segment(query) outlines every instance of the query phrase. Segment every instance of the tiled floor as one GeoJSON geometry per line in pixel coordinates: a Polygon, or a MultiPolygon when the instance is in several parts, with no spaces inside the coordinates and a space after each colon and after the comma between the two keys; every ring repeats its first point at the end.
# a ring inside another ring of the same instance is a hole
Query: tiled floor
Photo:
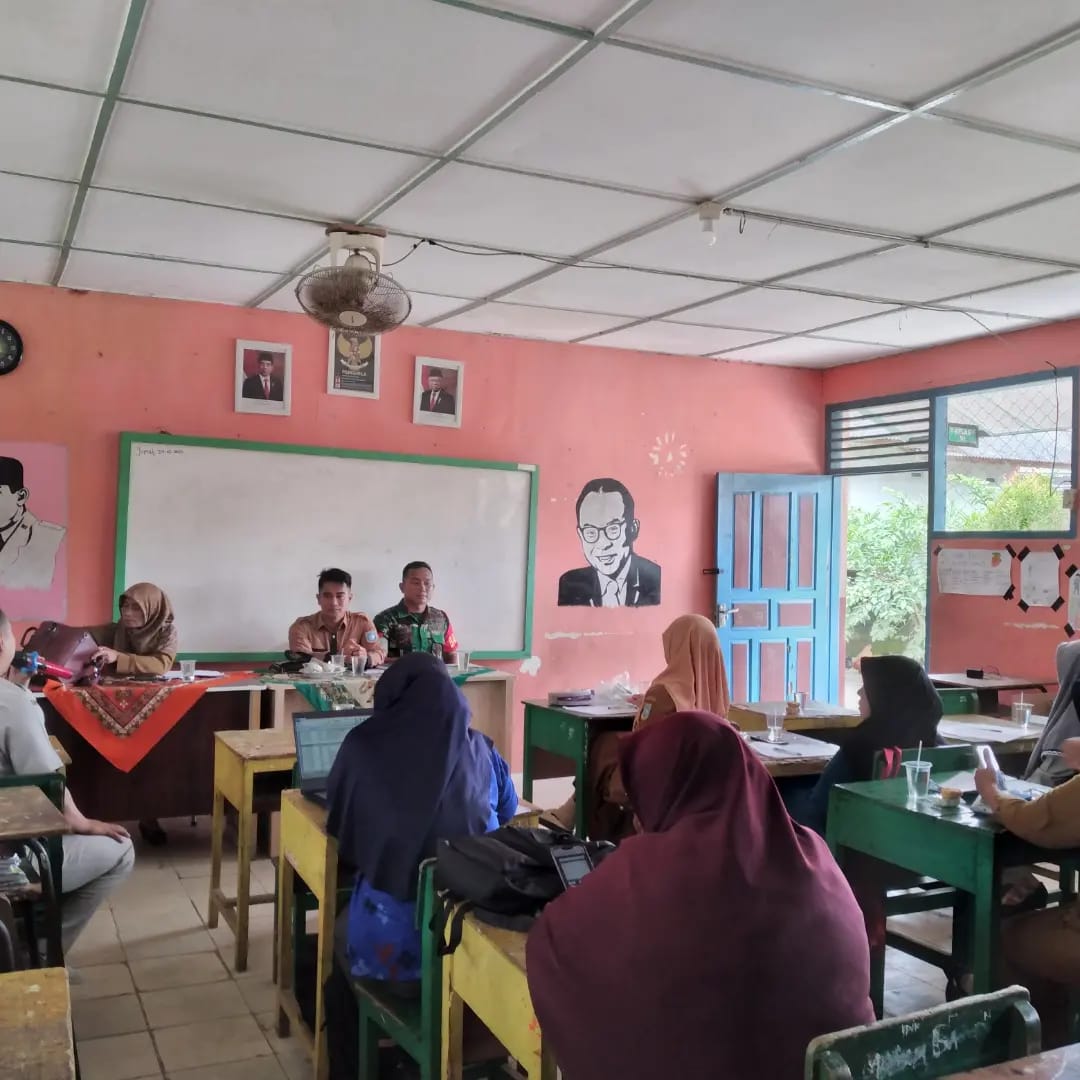
{"type": "MultiPolygon", "coordinates": [[[[69,955],[82,980],[72,986],[73,1016],[83,1080],[134,1080],[165,1077],[186,1080],[306,1080],[312,1076],[309,1060],[298,1038],[280,1039],[274,1030],[275,998],[271,980],[273,915],[270,904],[252,908],[248,971],[237,975],[233,969],[233,934],[224,924],[210,931],[205,923],[209,877],[209,829],[202,819],[196,829],[183,821],[168,822],[169,844],[157,849],[138,844],[136,867],[126,886],[96,915],[69,955]]],[[[273,867],[263,859],[253,867],[253,889],[273,890],[273,867]]],[[[232,892],[236,865],[230,857],[225,866],[225,888],[232,892]]]]}
{"type": "MultiPolygon", "coordinates": [[[[139,844],[135,872],[107,909],[99,911],[68,957],[82,979],[72,987],[74,1025],[84,1080],[136,1080],[165,1077],[175,1080],[306,1080],[312,1076],[309,1060],[297,1038],[281,1039],[275,1034],[275,992],[271,979],[273,914],[270,904],[251,908],[249,971],[236,975],[232,965],[234,935],[224,924],[210,931],[205,924],[209,875],[209,828],[205,819],[195,828],[181,821],[167,823],[170,843],[158,849],[139,844]]],[[[945,1000],[942,972],[890,949],[886,978],[886,1010],[889,1015],[905,1014],[945,1000]]],[[[932,915],[907,917],[924,939],[939,942],[949,934],[948,920],[932,915]]],[[[272,891],[273,870],[269,860],[260,860],[253,868],[253,889],[272,891]]],[[[226,860],[225,887],[233,891],[235,861],[226,860]]]]}

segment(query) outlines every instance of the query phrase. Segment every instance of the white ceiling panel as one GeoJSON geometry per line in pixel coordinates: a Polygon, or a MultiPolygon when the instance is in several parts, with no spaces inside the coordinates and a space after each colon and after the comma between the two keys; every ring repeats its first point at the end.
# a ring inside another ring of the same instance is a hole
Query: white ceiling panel
{"type": "Polygon", "coordinates": [[[409,155],[373,150],[341,143],[145,107],[120,104],[114,115],[96,175],[98,184],[287,214],[306,215],[318,221],[353,220],[413,174],[426,160],[409,155]]]}
{"type": "Polygon", "coordinates": [[[737,200],[740,205],[798,216],[920,235],[924,235],[1080,181],[1080,154],[970,130],[938,120],[917,118],[901,123],[875,137],[831,155],[791,175],[767,185],[737,200]]]}
{"type": "Polygon", "coordinates": [[[721,57],[814,80],[880,94],[885,97],[913,103],[973,72],[999,61],[1077,20],[1075,0],[1041,0],[1037,3],[1018,4],[1013,0],[907,0],[902,4],[870,4],[862,0],[776,0],[755,4],[739,0],[665,0],[653,3],[626,25],[622,35],[689,51],[721,57]]]}
{"type": "Polygon", "coordinates": [[[491,303],[438,323],[439,328],[475,333],[492,334],[565,342],[619,325],[623,320],[618,317],[511,304],[491,303]]]}
{"type": "Polygon", "coordinates": [[[691,216],[636,239],[609,249],[599,258],[623,264],[750,281],[762,280],[881,247],[880,241],[819,230],[747,220],[740,235],[738,218],[727,215],[715,223],[716,244],[708,247],[696,216],[691,216]]]}
{"type": "Polygon", "coordinates": [[[274,275],[136,258],[72,250],[61,283],[64,287],[119,293],[204,301],[241,305],[273,281],[274,275]]]}
{"type": "Polygon", "coordinates": [[[5,169],[76,181],[81,174],[100,106],[100,98],[7,82],[0,82],[0,161],[5,169]]]}
{"type": "MultiPolygon", "coordinates": [[[[290,282],[276,291],[260,304],[260,308],[299,313],[304,313],[296,298],[295,289],[297,278],[290,282]]],[[[247,300],[251,299],[258,293],[257,289],[247,300]]]]}
{"type": "Polygon", "coordinates": [[[508,0],[504,2],[492,2],[482,4],[493,11],[504,11],[586,29],[595,30],[623,6],[623,0],[508,0]]]}
{"type": "Polygon", "coordinates": [[[987,246],[1006,251],[1076,262],[1080,261],[1080,247],[1076,239],[1080,230],[1080,193],[1047,201],[1025,209],[946,234],[942,239],[980,246],[987,246]]]}
{"type": "Polygon", "coordinates": [[[410,292],[412,307],[407,324],[419,325],[441,317],[464,306],[470,302],[468,298],[461,298],[417,292],[410,292]]]}
{"type": "Polygon", "coordinates": [[[965,93],[946,106],[946,111],[1013,127],[1080,141],[1080,80],[1076,77],[1080,68],[1080,44],[1074,44],[965,93]]]}
{"type": "Polygon", "coordinates": [[[574,254],[658,219],[680,207],[678,203],[460,164],[449,164],[379,217],[379,223],[411,234],[484,244],[503,249],[526,250],[558,255],[574,254]]]}
{"type": "Polygon", "coordinates": [[[847,319],[882,313],[883,306],[862,301],[783,289],[768,288],[754,290],[718,300],[671,317],[675,321],[690,321],[700,324],[761,329],[784,333],[808,330],[847,319]]]}
{"type": "Polygon", "coordinates": [[[240,212],[173,202],[161,199],[96,190],[88,194],[76,240],[78,247],[114,252],[167,256],[262,271],[285,271],[305,257],[324,240],[323,230],[313,225],[240,212]]]}
{"type": "Polygon", "coordinates": [[[836,267],[793,276],[787,283],[906,302],[922,302],[1028,279],[1039,274],[1044,268],[1037,264],[1008,259],[994,258],[909,245],[866,256],[836,267]]]}
{"type": "Polygon", "coordinates": [[[0,173],[0,238],[55,243],[61,240],[76,188],[71,184],[24,178],[0,173]]]}
{"type": "Polygon", "coordinates": [[[22,78],[36,79],[90,90],[103,91],[108,83],[129,5],[128,0],[35,0],[0,0],[0,27],[2,31],[4,73],[22,78]]]}
{"type": "Polygon", "coordinates": [[[57,262],[59,252],[53,248],[0,242],[0,279],[8,281],[42,283],[50,281],[57,262]]]}
{"type": "Polygon", "coordinates": [[[408,290],[452,296],[462,296],[472,299],[485,297],[544,268],[551,264],[521,256],[462,252],[424,243],[412,253],[407,254],[415,241],[410,238],[390,235],[387,239],[384,251],[386,264],[408,256],[399,265],[386,267],[386,271],[408,290]]]}
{"type": "Polygon", "coordinates": [[[656,273],[598,267],[575,267],[562,270],[551,276],[510,294],[508,300],[637,317],[655,315],[679,306],[718,295],[732,287],[714,282],[656,273]]]}
{"type": "Polygon", "coordinates": [[[298,4],[293,0],[187,0],[150,5],[125,87],[126,95],[317,131],[367,138],[420,149],[445,149],[484,118],[504,98],[526,86],[573,46],[565,37],[424,0],[373,0],[298,4]]]}
{"type": "Polygon", "coordinates": [[[680,355],[705,355],[729,348],[734,348],[770,337],[767,333],[751,332],[663,321],[653,321],[607,334],[587,343],[611,347],[680,355]]]}
{"type": "Polygon", "coordinates": [[[627,50],[601,48],[533,99],[470,148],[469,157],[567,175],[624,184],[703,199],[867,124],[883,114],[866,107],[627,50]]]}
{"type": "Polygon", "coordinates": [[[1027,316],[1042,319],[1062,319],[1080,316],[1080,274],[1065,274],[998,289],[975,293],[944,302],[944,306],[1027,316]]]}
{"type": "Polygon", "coordinates": [[[808,336],[799,336],[780,339],[772,342],[729,351],[718,354],[725,359],[776,365],[822,368],[860,361],[891,354],[895,351],[885,346],[833,340],[808,336]]]}
{"type": "Polygon", "coordinates": [[[1028,325],[1025,321],[998,315],[979,315],[974,318],[964,313],[926,309],[909,308],[828,329],[828,336],[838,339],[885,344],[900,349],[910,349],[984,335],[989,331],[998,333],[1028,325]]]}

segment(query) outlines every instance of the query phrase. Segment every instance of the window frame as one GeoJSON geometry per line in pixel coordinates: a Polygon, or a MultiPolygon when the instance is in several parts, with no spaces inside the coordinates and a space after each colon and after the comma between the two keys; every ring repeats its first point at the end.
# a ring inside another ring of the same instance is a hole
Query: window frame
{"type": "Polygon", "coordinates": [[[826,473],[839,476],[905,471],[902,466],[865,467],[857,470],[829,469],[829,452],[833,415],[839,410],[925,399],[930,401],[930,458],[928,472],[928,539],[994,539],[1017,538],[1044,539],[1075,539],[1077,535],[1077,508],[1070,509],[1068,527],[1062,530],[1004,531],[966,531],[950,530],[945,527],[947,436],[947,399],[954,395],[1067,378],[1071,380],[1072,399],[1071,403],[1072,435],[1070,448],[1070,488],[1078,489],[1078,440],[1080,436],[1080,365],[1068,365],[1030,373],[923,389],[906,393],[832,403],[826,407],[824,440],[826,473]]]}

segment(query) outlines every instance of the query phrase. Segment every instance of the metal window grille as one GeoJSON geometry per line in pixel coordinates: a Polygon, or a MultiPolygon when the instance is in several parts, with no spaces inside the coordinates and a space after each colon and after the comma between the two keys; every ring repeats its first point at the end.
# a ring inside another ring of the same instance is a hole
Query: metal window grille
{"type": "Polygon", "coordinates": [[[916,471],[930,468],[930,398],[917,398],[899,401],[834,407],[828,413],[827,471],[833,474],[886,471],[916,471]]]}

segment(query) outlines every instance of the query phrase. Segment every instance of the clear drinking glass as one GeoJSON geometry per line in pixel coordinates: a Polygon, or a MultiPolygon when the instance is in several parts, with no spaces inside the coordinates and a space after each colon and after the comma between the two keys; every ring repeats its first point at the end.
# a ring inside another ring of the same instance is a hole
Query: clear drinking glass
{"type": "Polygon", "coordinates": [[[809,693],[806,691],[797,691],[796,698],[799,708],[800,715],[805,715],[809,701],[809,693]]]}
{"type": "Polygon", "coordinates": [[[784,719],[784,709],[782,708],[769,708],[766,719],[768,732],[767,736],[767,740],[772,743],[779,742],[783,733],[784,719]]]}
{"type": "Polygon", "coordinates": [[[180,665],[182,681],[187,682],[195,682],[196,660],[181,660],[180,665]]]}
{"type": "Polygon", "coordinates": [[[456,660],[458,672],[463,673],[467,672],[470,666],[471,656],[470,652],[459,648],[456,654],[456,660]]]}
{"type": "Polygon", "coordinates": [[[910,801],[915,801],[924,798],[928,795],[931,766],[930,761],[908,761],[903,763],[907,774],[908,796],[910,801]]]}
{"type": "Polygon", "coordinates": [[[349,662],[351,674],[355,677],[359,675],[361,661],[360,657],[356,655],[349,656],[349,662]]]}
{"type": "Polygon", "coordinates": [[[345,658],[344,654],[338,653],[331,656],[331,667],[333,671],[343,673],[345,670],[345,658]]]}
{"type": "Polygon", "coordinates": [[[1022,728],[1027,729],[1030,723],[1033,710],[1033,705],[1029,702],[1018,701],[1012,703],[1011,710],[1011,715],[1013,722],[1019,724],[1022,728]]]}

